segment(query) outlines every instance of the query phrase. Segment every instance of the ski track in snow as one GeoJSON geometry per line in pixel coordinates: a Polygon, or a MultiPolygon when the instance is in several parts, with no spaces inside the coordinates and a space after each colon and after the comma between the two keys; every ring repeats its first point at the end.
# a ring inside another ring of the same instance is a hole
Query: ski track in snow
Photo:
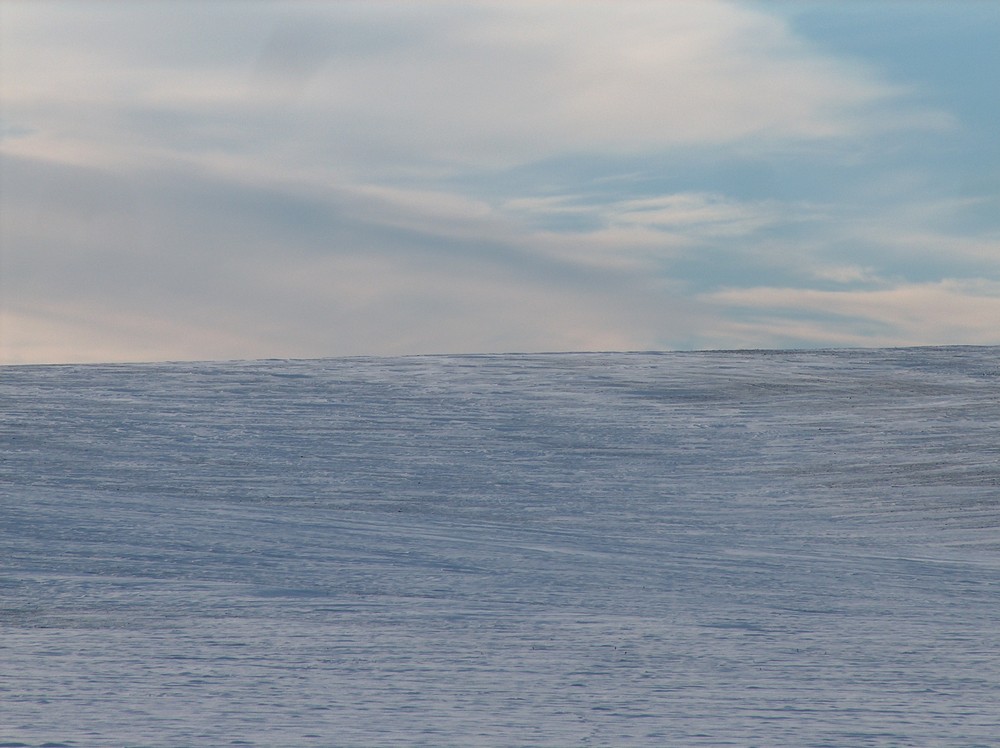
{"type": "Polygon", "coordinates": [[[1000,349],[960,347],[859,351],[513,355],[126,365],[0,367],[0,746],[359,745],[994,746],[1000,731],[1000,349]]]}

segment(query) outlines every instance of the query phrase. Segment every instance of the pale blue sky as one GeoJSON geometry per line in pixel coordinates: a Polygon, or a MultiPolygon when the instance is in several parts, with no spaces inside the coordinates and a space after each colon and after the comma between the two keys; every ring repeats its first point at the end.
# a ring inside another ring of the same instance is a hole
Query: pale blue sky
{"type": "Polygon", "coordinates": [[[1000,344],[1000,2],[417,2],[395,2],[0,3],[0,363],[204,359],[452,352],[1000,344]]]}

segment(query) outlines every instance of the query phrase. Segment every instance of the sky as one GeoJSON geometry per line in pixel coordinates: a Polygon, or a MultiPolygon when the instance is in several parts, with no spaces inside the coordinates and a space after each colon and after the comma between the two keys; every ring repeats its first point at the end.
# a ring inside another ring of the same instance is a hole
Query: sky
{"type": "Polygon", "coordinates": [[[857,347],[1000,343],[1000,2],[960,2],[510,1],[274,2],[35,2],[0,2],[0,363],[247,359],[475,352],[857,347]]]}

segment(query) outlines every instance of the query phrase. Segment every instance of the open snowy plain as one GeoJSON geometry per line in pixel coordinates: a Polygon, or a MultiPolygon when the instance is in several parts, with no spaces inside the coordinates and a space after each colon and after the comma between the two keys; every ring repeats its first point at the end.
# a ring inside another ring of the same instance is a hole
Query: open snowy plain
{"type": "Polygon", "coordinates": [[[0,367],[0,746],[474,746],[1000,746],[1000,348],[925,348],[864,351],[515,355],[128,365],[0,367]]]}

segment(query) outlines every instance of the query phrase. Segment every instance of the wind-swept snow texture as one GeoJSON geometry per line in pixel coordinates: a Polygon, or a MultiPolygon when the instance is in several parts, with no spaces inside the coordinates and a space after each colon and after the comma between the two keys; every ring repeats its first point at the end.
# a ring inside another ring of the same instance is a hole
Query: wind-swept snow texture
{"type": "Polygon", "coordinates": [[[995,746],[1000,744],[1000,348],[927,348],[883,351],[521,355],[137,365],[25,366],[1,368],[2,462],[0,469],[0,745],[88,746],[474,746],[995,746]]]}

